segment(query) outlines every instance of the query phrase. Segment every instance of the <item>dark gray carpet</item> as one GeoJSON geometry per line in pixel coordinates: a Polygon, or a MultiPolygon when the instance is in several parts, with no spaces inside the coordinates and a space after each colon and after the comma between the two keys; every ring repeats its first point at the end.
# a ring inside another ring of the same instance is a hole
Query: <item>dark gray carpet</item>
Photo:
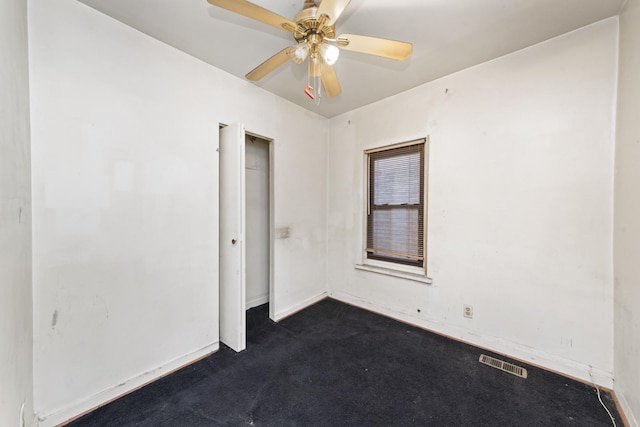
{"type": "MultiPolygon", "coordinates": [[[[267,305],[248,311],[248,350],[238,354],[224,346],[215,354],[90,413],[69,425],[76,427],[90,426],[429,426],[612,426],[608,415],[598,401],[594,388],[546,371],[511,361],[528,369],[529,379],[523,379],[478,363],[480,353],[505,358],[333,300],[327,299],[276,324],[268,319],[267,305]]],[[[603,399],[616,418],[618,426],[623,426],[611,396],[603,392],[603,399]]]]}

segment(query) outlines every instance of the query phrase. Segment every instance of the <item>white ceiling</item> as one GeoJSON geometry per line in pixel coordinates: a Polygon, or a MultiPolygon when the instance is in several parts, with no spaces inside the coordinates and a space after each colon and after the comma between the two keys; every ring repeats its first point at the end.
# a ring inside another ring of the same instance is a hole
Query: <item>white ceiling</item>
{"type": "MultiPolygon", "coordinates": [[[[290,61],[256,84],[269,91],[323,116],[330,117],[376,101],[454,72],[526,47],[619,13],[624,0],[353,0],[336,24],[336,33],[360,34],[411,42],[414,46],[413,56],[403,63],[343,50],[335,67],[344,92],[335,98],[323,97],[319,105],[308,99],[303,90],[307,83],[306,67],[290,61]]],[[[240,78],[275,53],[293,43],[292,34],[210,5],[204,0],[79,0],[84,3],[124,23],[240,78]]],[[[257,4],[292,20],[302,7],[304,0],[252,0],[257,4]]]]}

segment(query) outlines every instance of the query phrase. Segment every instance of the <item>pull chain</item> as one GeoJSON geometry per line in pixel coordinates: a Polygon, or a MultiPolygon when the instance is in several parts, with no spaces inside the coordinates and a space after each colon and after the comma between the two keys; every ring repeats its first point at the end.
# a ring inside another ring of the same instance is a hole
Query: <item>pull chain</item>
{"type": "Polygon", "coordinates": [[[307,85],[304,91],[307,96],[312,100],[315,100],[316,105],[320,105],[320,98],[322,97],[321,88],[321,79],[319,75],[321,71],[318,64],[318,58],[313,58],[311,55],[309,58],[310,64],[307,79],[307,85]]]}

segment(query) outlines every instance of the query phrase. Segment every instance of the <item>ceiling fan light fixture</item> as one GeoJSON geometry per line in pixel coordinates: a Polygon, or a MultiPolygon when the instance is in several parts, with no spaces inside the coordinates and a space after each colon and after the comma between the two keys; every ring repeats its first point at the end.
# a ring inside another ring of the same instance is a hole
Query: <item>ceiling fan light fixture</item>
{"type": "Polygon", "coordinates": [[[340,51],[339,51],[338,47],[326,43],[322,43],[320,47],[320,53],[323,59],[327,64],[331,66],[335,64],[339,56],[340,51]]]}
{"type": "Polygon", "coordinates": [[[297,64],[302,64],[305,60],[307,57],[309,53],[309,46],[305,43],[300,43],[293,51],[292,60],[297,64]]]}

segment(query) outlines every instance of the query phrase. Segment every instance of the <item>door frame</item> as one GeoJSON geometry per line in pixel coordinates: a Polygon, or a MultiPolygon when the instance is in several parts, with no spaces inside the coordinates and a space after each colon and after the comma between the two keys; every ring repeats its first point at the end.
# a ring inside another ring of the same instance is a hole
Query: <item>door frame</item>
{"type": "Polygon", "coordinates": [[[275,317],[275,301],[276,297],[274,275],[275,232],[275,191],[274,180],[275,176],[274,169],[274,149],[275,145],[273,139],[247,130],[245,128],[245,135],[256,137],[268,144],[268,169],[269,185],[268,187],[269,197],[269,273],[268,277],[269,283],[269,316],[273,321],[275,317]]]}

